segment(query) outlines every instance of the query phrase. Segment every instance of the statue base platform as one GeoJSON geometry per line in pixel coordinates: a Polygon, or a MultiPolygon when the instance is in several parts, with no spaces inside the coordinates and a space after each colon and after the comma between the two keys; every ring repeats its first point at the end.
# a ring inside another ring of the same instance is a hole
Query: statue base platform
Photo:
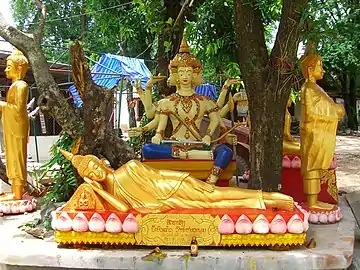
{"type": "Polygon", "coordinates": [[[13,218],[12,216],[5,216],[1,218],[0,227],[0,269],[14,270],[45,269],[63,270],[74,269],[147,269],[170,270],[201,270],[242,269],[247,270],[260,269],[273,270],[284,269],[299,270],[322,269],[346,269],[350,266],[353,259],[358,260],[354,251],[354,241],[355,247],[359,246],[355,238],[355,220],[352,212],[344,197],[340,196],[340,205],[343,215],[342,221],[336,224],[322,225],[310,224],[306,239],[307,244],[313,238],[316,242],[316,248],[307,248],[303,246],[292,247],[289,251],[281,252],[272,250],[268,248],[257,248],[235,247],[231,248],[207,247],[199,247],[198,257],[189,257],[190,243],[187,247],[169,248],[161,248],[162,252],[166,253],[166,257],[150,259],[148,255],[152,251],[153,247],[140,246],[140,247],[133,246],[115,249],[105,249],[100,246],[93,246],[87,249],[70,249],[65,246],[59,245],[53,241],[54,234],[46,234],[44,240],[33,237],[18,228],[23,224],[40,218],[40,211],[35,212],[13,218]]]}
{"type": "MultiPolygon", "coordinates": [[[[282,192],[294,198],[295,201],[300,202],[306,202],[306,196],[303,190],[303,178],[301,174],[301,157],[297,155],[292,155],[288,154],[283,156],[282,183],[282,192]]],[[[328,170],[323,170],[321,175],[321,190],[318,196],[318,200],[327,203],[334,204],[338,204],[338,191],[336,179],[336,162],[335,157],[331,166],[328,170]]]]}
{"type": "Polygon", "coordinates": [[[36,210],[36,203],[35,199],[29,196],[25,196],[20,200],[10,200],[0,201],[0,213],[7,215],[16,214],[22,214],[28,212],[30,212],[36,210]]]}
{"type": "Polygon", "coordinates": [[[341,210],[339,206],[335,205],[333,209],[329,211],[326,211],[314,209],[309,209],[306,203],[301,203],[299,206],[303,209],[308,212],[309,216],[309,220],[308,218],[309,223],[316,224],[330,224],[338,222],[340,222],[342,218],[342,214],[341,210]]]}
{"type": "MultiPolygon", "coordinates": [[[[161,170],[166,170],[185,171],[190,173],[194,177],[201,180],[206,181],[210,173],[213,166],[214,162],[213,160],[188,160],[173,159],[169,160],[142,160],[145,164],[153,168],[161,170]]],[[[216,186],[227,187],[229,186],[229,181],[233,176],[236,169],[236,160],[232,160],[228,166],[221,174],[219,179],[216,184],[216,186]]]]}
{"type": "Polygon", "coordinates": [[[158,214],[122,213],[111,211],[64,211],[60,209],[54,212],[52,225],[55,231],[55,241],[60,244],[85,245],[116,245],[155,246],[190,246],[191,239],[195,236],[199,246],[246,246],[250,247],[283,246],[295,246],[304,244],[308,227],[307,219],[301,210],[296,208],[292,211],[270,209],[262,210],[242,208],[240,209],[178,209],[158,214]]]}

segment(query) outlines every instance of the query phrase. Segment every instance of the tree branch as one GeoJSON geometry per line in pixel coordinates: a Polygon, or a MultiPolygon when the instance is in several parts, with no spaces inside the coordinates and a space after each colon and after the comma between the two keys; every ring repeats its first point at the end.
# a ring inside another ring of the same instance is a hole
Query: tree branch
{"type": "Polygon", "coordinates": [[[274,46],[271,52],[271,61],[273,65],[282,66],[281,62],[286,61],[293,64],[296,60],[297,52],[299,41],[301,27],[300,22],[302,14],[302,10],[307,6],[308,0],[283,0],[282,14],[274,46]]]}
{"type": "Polygon", "coordinates": [[[46,8],[45,4],[44,4],[39,0],[34,0],[35,4],[40,10],[40,21],[38,25],[37,29],[34,35],[39,43],[41,42],[43,35],[44,28],[46,19],[46,8]]]}
{"type": "Polygon", "coordinates": [[[27,34],[22,32],[14,27],[8,24],[5,20],[1,12],[0,13],[0,36],[1,36],[12,44],[19,49],[23,51],[26,51],[25,47],[26,48],[28,44],[33,42],[33,39],[31,34],[27,34]]]}

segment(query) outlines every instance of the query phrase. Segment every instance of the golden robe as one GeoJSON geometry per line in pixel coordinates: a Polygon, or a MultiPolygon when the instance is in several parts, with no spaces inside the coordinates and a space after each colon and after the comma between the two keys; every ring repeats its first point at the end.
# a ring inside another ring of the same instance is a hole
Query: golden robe
{"type": "MultiPolygon", "coordinates": [[[[162,212],[170,209],[179,208],[230,208],[245,207],[263,209],[265,208],[261,190],[251,190],[225,187],[227,188],[215,187],[190,176],[189,173],[154,169],[136,160],[132,160],[127,163],[118,169],[101,184],[104,190],[120,201],[126,203],[129,207],[142,213],[157,212],[162,212]]],[[[292,198],[288,197],[289,206],[293,203],[292,198]]]]}
{"type": "Polygon", "coordinates": [[[312,171],[322,170],[322,169],[326,170],[330,168],[333,158],[335,149],[337,125],[340,118],[342,117],[343,111],[342,107],[331,99],[322,88],[315,83],[311,82],[305,82],[302,88],[301,97],[301,110],[300,133],[301,140],[302,174],[305,178],[314,178],[312,175],[312,171]]]}
{"type": "Polygon", "coordinates": [[[28,90],[28,86],[25,81],[18,80],[13,83],[8,91],[6,99],[6,105],[2,107],[2,121],[4,138],[6,162],[6,172],[10,181],[20,181],[17,183],[23,185],[27,177],[26,163],[27,159],[27,145],[29,133],[29,120],[27,110],[28,90]]]}

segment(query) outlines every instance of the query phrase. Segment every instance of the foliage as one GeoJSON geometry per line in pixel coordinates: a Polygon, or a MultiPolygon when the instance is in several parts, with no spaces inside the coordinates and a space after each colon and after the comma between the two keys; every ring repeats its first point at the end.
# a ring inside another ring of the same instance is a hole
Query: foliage
{"type": "Polygon", "coordinates": [[[63,202],[68,200],[76,189],[78,185],[75,170],[70,161],[67,160],[58,150],[58,148],[68,151],[70,151],[76,142],[74,139],[65,133],[62,133],[59,139],[50,149],[51,157],[50,161],[43,165],[43,169],[47,170],[51,170],[56,165],[60,166],[59,170],[56,170],[53,175],[54,185],[44,198],[45,204],[49,204],[51,202],[63,202]]]}
{"type": "Polygon", "coordinates": [[[341,4],[335,0],[324,1],[312,0],[310,8],[310,21],[308,30],[305,35],[307,39],[319,43],[320,51],[327,69],[328,68],[335,71],[339,71],[343,69],[360,67],[360,50],[359,46],[360,42],[360,12],[357,1],[347,0],[341,1],[341,4]]]}
{"type": "MultiPolygon", "coordinates": [[[[203,67],[203,75],[205,82],[210,82],[218,86],[225,81],[216,75],[221,74],[235,78],[240,78],[240,69],[238,63],[236,54],[237,42],[234,33],[234,3],[230,0],[212,0],[206,1],[196,10],[193,20],[187,21],[186,28],[186,35],[190,42],[193,53],[201,60],[203,67]]],[[[277,22],[280,18],[281,6],[281,0],[261,0],[258,5],[262,12],[265,30],[265,38],[269,47],[270,47],[274,39],[273,34],[277,27],[277,22]]]]}

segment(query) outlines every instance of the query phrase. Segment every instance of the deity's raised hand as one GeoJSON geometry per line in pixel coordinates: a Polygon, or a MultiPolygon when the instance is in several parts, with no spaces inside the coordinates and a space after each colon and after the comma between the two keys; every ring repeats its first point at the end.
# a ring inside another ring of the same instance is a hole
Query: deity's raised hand
{"type": "Polygon", "coordinates": [[[242,80],[234,78],[230,78],[226,80],[224,84],[224,87],[227,88],[228,88],[233,85],[240,84],[242,83],[242,80]]]}
{"type": "Polygon", "coordinates": [[[131,138],[138,137],[143,133],[143,129],[140,127],[134,127],[136,128],[132,128],[128,130],[128,136],[131,138]]]}
{"type": "Polygon", "coordinates": [[[160,73],[156,76],[150,75],[150,78],[146,85],[147,88],[150,87],[154,86],[152,85],[154,84],[167,78],[168,77],[161,75],[160,73]]]}

